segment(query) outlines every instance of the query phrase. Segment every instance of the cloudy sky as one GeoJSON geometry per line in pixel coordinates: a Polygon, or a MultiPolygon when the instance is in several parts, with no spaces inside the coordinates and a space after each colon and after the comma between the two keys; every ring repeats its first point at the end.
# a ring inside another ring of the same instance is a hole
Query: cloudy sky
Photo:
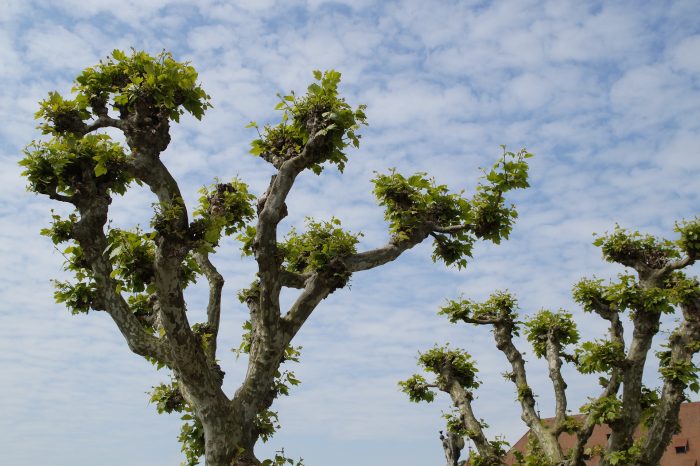
{"type": "MultiPolygon", "coordinates": [[[[329,169],[320,176],[303,174],[291,195],[285,228],[302,224],[304,216],[341,218],[347,229],[364,232],[363,249],[383,244],[388,239],[382,212],[370,194],[372,173],[394,167],[402,173],[425,171],[455,190],[472,191],[483,168],[497,159],[500,143],[536,153],[531,165],[532,187],[510,197],[521,213],[510,240],[500,246],[480,245],[467,269],[459,271],[431,263],[429,247],[417,247],[391,265],[353,277],[351,285],[323,302],[295,342],[305,348],[296,372],[303,384],[276,404],[283,429],[258,454],[264,458],[281,449],[311,466],[349,465],[426,466],[444,463],[437,432],[444,427],[440,412],[450,410],[445,396],[431,405],[413,405],[397,390],[397,381],[414,373],[417,351],[448,341],[471,352],[479,363],[483,383],[476,402],[477,414],[491,424],[490,432],[514,442],[523,432],[512,389],[499,375],[508,368],[487,331],[452,325],[434,314],[445,299],[461,295],[482,300],[495,289],[507,288],[517,295],[525,314],[541,308],[567,308],[580,318],[582,331],[589,339],[600,335],[602,325],[571,303],[570,288],[581,276],[613,277],[624,269],[603,263],[590,235],[619,225],[673,238],[674,221],[697,215],[700,201],[700,4],[696,1],[374,1],[366,0],[248,1],[90,0],[33,1],[4,0],[0,13],[0,248],[3,266],[0,270],[0,444],[3,464],[73,466],[107,465],[168,466],[180,463],[177,417],[158,416],[144,392],[168,377],[128,351],[112,322],[102,313],[74,317],[52,301],[51,278],[61,277],[62,256],[37,231],[48,223],[52,203],[26,192],[17,162],[25,145],[38,136],[32,114],[50,89],[68,93],[74,76],[115,49],[167,50],[194,65],[215,106],[201,122],[188,118],[173,130],[173,140],[164,156],[191,204],[198,188],[217,177],[241,176],[260,195],[272,173],[271,166],[247,153],[254,131],[243,127],[250,121],[274,121],[275,93],[306,89],[313,69],[337,69],[343,73],[342,90],[351,104],[367,103],[369,123],[359,151],[352,151],[345,175],[329,169]]],[[[227,279],[220,349],[229,393],[236,389],[246,365],[226,349],[237,347],[246,313],[235,298],[236,291],[250,282],[254,269],[230,240],[214,260],[227,279]]],[[[152,196],[137,189],[113,204],[114,224],[126,227],[148,220],[152,196]]],[[[551,410],[550,393],[542,366],[529,357],[542,413],[551,410]]],[[[572,405],[579,406],[594,389],[593,379],[570,378],[572,405]]],[[[189,291],[192,320],[202,319],[203,287],[189,291]]]]}

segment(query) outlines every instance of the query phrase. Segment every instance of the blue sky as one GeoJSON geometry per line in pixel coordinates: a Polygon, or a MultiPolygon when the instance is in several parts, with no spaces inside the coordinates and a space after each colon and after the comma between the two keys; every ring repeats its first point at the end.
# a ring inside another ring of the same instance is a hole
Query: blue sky
{"type": "MultiPolygon", "coordinates": [[[[586,338],[599,337],[603,326],[571,303],[570,288],[581,276],[613,277],[624,269],[603,263],[590,235],[620,226],[672,237],[675,220],[697,216],[700,190],[700,5],[695,1],[618,2],[538,1],[272,1],[66,0],[53,2],[6,0],[0,14],[0,253],[4,266],[0,271],[0,429],[4,464],[172,466],[180,461],[177,418],[157,415],[144,392],[168,377],[128,351],[108,316],[98,313],[75,317],[53,302],[49,279],[60,277],[62,258],[37,231],[48,223],[52,202],[25,192],[18,165],[22,147],[38,136],[33,118],[38,102],[50,89],[68,93],[73,76],[116,49],[170,50],[177,59],[191,61],[215,104],[201,122],[188,118],[173,130],[173,140],[164,156],[191,204],[198,188],[214,179],[239,175],[260,195],[273,172],[268,164],[247,154],[254,131],[243,127],[251,120],[272,122],[277,92],[306,89],[314,69],[335,68],[343,73],[342,90],[351,104],[367,103],[369,125],[343,176],[332,170],[301,176],[291,196],[285,228],[302,225],[305,215],[323,219],[336,215],[350,231],[362,231],[364,249],[385,243],[388,235],[382,212],[370,194],[372,173],[394,167],[402,173],[425,171],[455,190],[473,190],[480,172],[498,157],[500,143],[536,153],[531,165],[532,188],[510,196],[521,213],[510,240],[499,246],[479,245],[468,268],[460,271],[431,263],[429,246],[416,247],[390,266],[355,276],[350,287],[323,301],[295,342],[305,348],[296,372],[303,384],[276,403],[283,429],[259,451],[261,458],[283,447],[289,456],[305,458],[307,466],[352,465],[424,466],[443,462],[437,431],[444,427],[439,412],[450,409],[445,396],[426,406],[411,405],[395,384],[415,371],[416,352],[447,340],[472,352],[480,367],[482,382],[475,408],[495,433],[515,442],[522,432],[512,388],[499,375],[507,369],[488,332],[452,325],[434,314],[444,299],[464,295],[478,300],[506,287],[518,296],[525,314],[541,308],[566,308],[579,318],[586,338]]],[[[220,349],[229,393],[234,391],[246,365],[225,349],[237,347],[246,314],[234,294],[252,280],[253,264],[241,258],[235,241],[228,241],[214,260],[227,279],[220,349]]],[[[113,224],[125,227],[148,220],[152,195],[138,188],[113,204],[113,224]]],[[[551,408],[550,390],[541,363],[529,359],[542,413],[551,408]]],[[[595,386],[595,379],[570,376],[572,405],[579,406],[595,386]]],[[[201,286],[189,291],[192,320],[202,315],[205,295],[201,286]]]]}

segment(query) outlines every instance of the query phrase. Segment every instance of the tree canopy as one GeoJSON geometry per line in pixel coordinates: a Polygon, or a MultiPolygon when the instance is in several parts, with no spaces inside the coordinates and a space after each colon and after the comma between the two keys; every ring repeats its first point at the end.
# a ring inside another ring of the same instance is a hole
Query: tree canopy
{"type": "MultiPolygon", "coordinates": [[[[433,260],[463,268],[471,258],[473,244],[480,239],[497,243],[508,237],[517,214],[514,206],[506,204],[505,193],[528,186],[528,151],[509,152],[505,147],[498,160],[477,185],[473,196],[452,192],[423,172],[406,177],[394,171],[374,177],[374,192],[389,224],[389,239],[383,247],[361,251],[359,234],[342,230],[340,219],[308,220],[305,232],[293,230],[280,239],[277,228],[288,213],[285,201],[297,177],[307,170],[317,175],[333,165],[342,172],[352,149],[359,148],[361,127],[367,124],[364,106],[351,107],[339,93],[340,73],[334,70],[313,72],[314,80],[303,95],[279,94],[279,123],[248,126],[258,131],[249,151],[276,169],[266,192],[254,195],[241,179],[219,180],[201,190],[197,206],[186,206],[179,185],[166,165],[171,126],[187,113],[200,120],[212,105],[193,67],[164,52],[154,56],[133,49],[131,53],[118,51],[76,77],[72,99],[52,91],[36,113],[44,137],[28,144],[21,163],[30,190],[74,207],[68,216],[52,215],[52,224],[41,232],[62,248],[72,280],[56,283],[55,300],[65,304],[72,313],[105,312],[113,319],[131,351],[170,371],[170,380],[154,388],[150,396],[158,412],[182,412],[181,441],[187,464],[196,465],[203,455],[210,466],[260,465],[253,448],[258,440],[267,441],[278,427],[277,414],[271,407],[277,396],[286,395],[299,381],[283,363],[299,361],[299,350],[291,342],[320,302],[336,290],[345,287],[352,274],[378,267],[396,259],[405,251],[432,237],[433,260]],[[238,351],[248,355],[248,369],[234,394],[224,393],[217,345],[221,315],[224,279],[211,260],[225,235],[240,239],[242,252],[256,261],[257,271],[250,286],[237,294],[249,313],[238,351]],[[147,186],[155,197],[150,225],[121,229],[109,225],[112,197],[123,194],[135,184],[147,186]],[[210,287],[205,322],[190,322],[183,289],[201,277],[210,287]],[[299,290],[291,306],[284,310],[279,302],[282,288],[299,290]],[[120,130],[127,144],[116,143],[104,129],[120,130]]],[[[458,355],[460,380],[469,381],[470,359],[458,355]]],[[[294,464],[293,460],[277,455],[261,464],[294,464]]]]}
{"type": "MultiPolygon", "coordinates": [[[[600,339],[582,342],[572,312],[542,309],[524,319],[519,315],[516,297],[506,291],[495,292],[483,303],[463,298],[450,301],[438,312],[453,322],[491,327],[497,349],[504,354],[512,369],[505,375],[514,385],[523,420],[529,429],[530,445],[527,455],[518,455],[519,464],[534,466],[568,465],[584,466],[587,456],[601,455],[601,465],[657,465],[677,428],[680,405],[690,392],[699,392],[698,368],[692,358],[700,349],[700,285],[697,278],[687,276],[682,270],[695,263],[700,254],[700,218],[676,224],[676,240],[662,239],[617,227],[610,233],[598,236],[593,244],[601,248],[605,261],[621,264],[634,272],[620,274],[617,279],[608,281],[598,278],[582,279],[573,287],[573,297],[585,313],[594,314],[608,322],[608,333],[600,339]],[[535,395],[529,383],[523,354],[513,342],[522,333],[531,345],[535,356],[546,361],[555,399],[553,422],[545,422],[536,408],[535,395]],[[584,417],[570,416],[562,365],[571,364],[582,374],[597,374],[602,390],[579,409],[584,417]],[[666,314],[675,314],[677,323],[657,354],[662,387],[650,388],[643,385],[644,369],[653,340],[660,332],[661,317],[666,314]],[[612,431],[607,445],[593,452],[585,448],[595,426],[606,423],[612,431]],[[563,452],[558,440],[564,431],[577,437],[575,448],[563,452]],[[622,318],[628,318],[632,327],[632,335],[625,336],[622,318]],[[638,439],[633,435],[640,424],[646,428],[638,439]]],[[[419,373],[399,384],[413,402],[435,400],[435,389],[449,394],[456,410],[448,419],[448,430],[473,440],[478,452],[470,460],[472,465],[504,465],[506,451],[502,439],[489,440],[484,432],[484,425],[473,412],[471,402],[479,385],[476,365],[467,351],[447,346],[436,347],[420,354],[419,365],[434,378],[428,380],[419,373]]]]}

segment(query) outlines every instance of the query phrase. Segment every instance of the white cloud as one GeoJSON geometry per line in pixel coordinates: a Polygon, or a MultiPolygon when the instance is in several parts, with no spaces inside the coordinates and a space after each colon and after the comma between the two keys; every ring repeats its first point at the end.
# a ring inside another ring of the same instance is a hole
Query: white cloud
{"type": "Polygon", "coordinates": [[[93,44],[77,34],[62,26],[50,24],[38,25],[23,34],[23,42],[26,48],[26,57],[32,64],[40,69],[61,70],[68,69],[72,72],[84,68],[86,63],[92,63],[98,58],[93,51],[93,44]]]}
{"type": "Polygon", "coordinates": [[[685,38],[671,50],[670,55],[672,64],[675,68],[695,74],[700,73],[700,60],[697,51],[700,47],[700,35],[696,35],[685,38]]]}

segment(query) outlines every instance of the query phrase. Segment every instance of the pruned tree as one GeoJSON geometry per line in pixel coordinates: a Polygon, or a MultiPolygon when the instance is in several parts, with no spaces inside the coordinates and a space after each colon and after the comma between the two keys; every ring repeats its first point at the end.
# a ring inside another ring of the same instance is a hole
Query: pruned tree
{"type": "MultiPolygon", "coordinates": [[[[584,458],[590,454],[601,454],[600,466],[619,465],[656,466],[678,427],[679,409],[689,390],[698,392],[700,385],[693,357],[700,349],[700,286],[697,279],[687,276],[681,271],[696,262],[700,252],[700,218],[677,224],[678,240],[670,241],[617,228],[612,233],[597,237],[595,244],[602,249],[604,259],[632,269],[635,274],[623,274],[608,283],[601,279],[584,279],[574,286],[573,297],[586,313],[594,313],[609,323],[607,337],[581,344],[572,351],[571,347],[579,343],[580,335],[570,312],[542,310],[523,320],[518,316],[516,299],[508,292],[497,292],[481,303],[465,299],[451,301],[438,312],[453,323],[460,322],[490,327],[497,347],[505,356],[512,369],[505,375],[515,386],[522,419],[529,429],[530,451],[522,460],[525,465],[552,465],[585,466],[584,458]],[[551,422],[545,422],[536,408],[535,395],[528,381],[524,357],[513,342],[522,330],[536,355],[546,361],[554,395],[554,415],[551,422]],[[561,372],[563,363],[572,363],[581,374],[598,374],[602,392],[581,407],[582,417],[569,417],[565,382],[561,372]],[[676,314],[678,323],[658,353],[661,388],[649,389],[643,385],[644,368],[655,337],[659,334],[662,315],[676,314]],[[606,424],[612,429],[607,445],[599,451],[585,451],[595,425],[606,424]],[[564,432],[577,435],[576,446],[570,451],[562,451],[558,438],[564,432]],[[632,335],[625,338],[622,319],[625,314],[631,323],[632,335]],[[640,425],[645,426],[643,436],[635,439],[634,434],[640,425]]],[[[448,416],[448,428],[472,439],[478,452],[470,460],[472,465],[502,465],[506,454],[502,440],[489,440],[484,432],[483,424],[474,414],[471,403],[479,383],[475,364],[468,352],[447,346],[437,346],[419,355],[419,364],[435,378],[431,381],[418,374],[399,384],[413,402],[434,400],[436,389],[449,394],[456,410],[456,416],[448,416]]]]}
{"type": "MultiPolygon", "coordinates": [[[[259,127],[250,151],[275,168],[267,190],[256,200],[242,180],[220,181],[202,189],[198,205],[190,210],[164,160],[170,140],[170,125],[187,112],[199,120],[211,105],[193,67],[164,52],[155,57],[135,50],[129,55],[115,49],[112,56],[78,75],[70,100],[53,91],[36,112],[46,137],[29,145],[21,162],[30,190],[75,208],[66,216],[53,215],[52,225],[41,232],[57,245],[64,244],[65,268],[74,279],[56,283],[55,298],[76,314],[102,310],[111,316],[130,349],[158,366],[171,370],[171,381],[154,388],[151,399],[159,412],[181,412],[184,422],[180,437],[188,464],[197,464],[202,455],[209,466],[258,465],[253,449],[258,439],[267,440],[279,425],[271,403],[300,381],[281,364],[299,359],[298,349],[292,346],[293,339],[321,301],[336,290],[346,286],[352,274],[393,262],[404,252],[431,237],[434,245],[433,259],[463,268],[476,241],[487,240],[497,244],[509,234],[517,212],[504,201],[508,190],[527,187],[527,151],[505,151],[470,198],[455,194],[422,173],[407,177],[394,172],[375,176],[374,191],[389,223],[390,237],[386,245],[358,253],[359,235],[341,230],[340,220],[308,221],[306,232],[291,230],[280,239],[280,223],[287,215],[286,199],[298,176],[307,170],[319,174],[332,164],[342,171],[348,159],[346,149],[359,146],[359,126],[366,124],[365,106],[353,108],[337,93],[341,75],[337,71],[314,72],[315,80],[303,95],[279,95],[280,122],[259,127]],[[238,352],[247,354],[248,371],[233,395],[222,391],[224,374],[219,365],[218,341],[224,280],[211,260],[223,237],[233,235],[242,241],[242,251],[257,262],[257,272],[250,287],[239,292],[240,301],[248,307],[249,316],[238,352]],[[123,194],[135,183],[149,187],[156,199],[151,225],[126,230],[109,226],[112,197],[123,194]],[[205,322],[192,323],[182,291],[201,276],[209,283],[209,296],[205,322]],[[290,308],[282,310],[279,296],[284,287],[299,290],[290,308]],[[124,133],[126,146],[111,140],[106,128],[124,133]]],[[[280,454],[262,464],[294,463],[280,454]]]]}

